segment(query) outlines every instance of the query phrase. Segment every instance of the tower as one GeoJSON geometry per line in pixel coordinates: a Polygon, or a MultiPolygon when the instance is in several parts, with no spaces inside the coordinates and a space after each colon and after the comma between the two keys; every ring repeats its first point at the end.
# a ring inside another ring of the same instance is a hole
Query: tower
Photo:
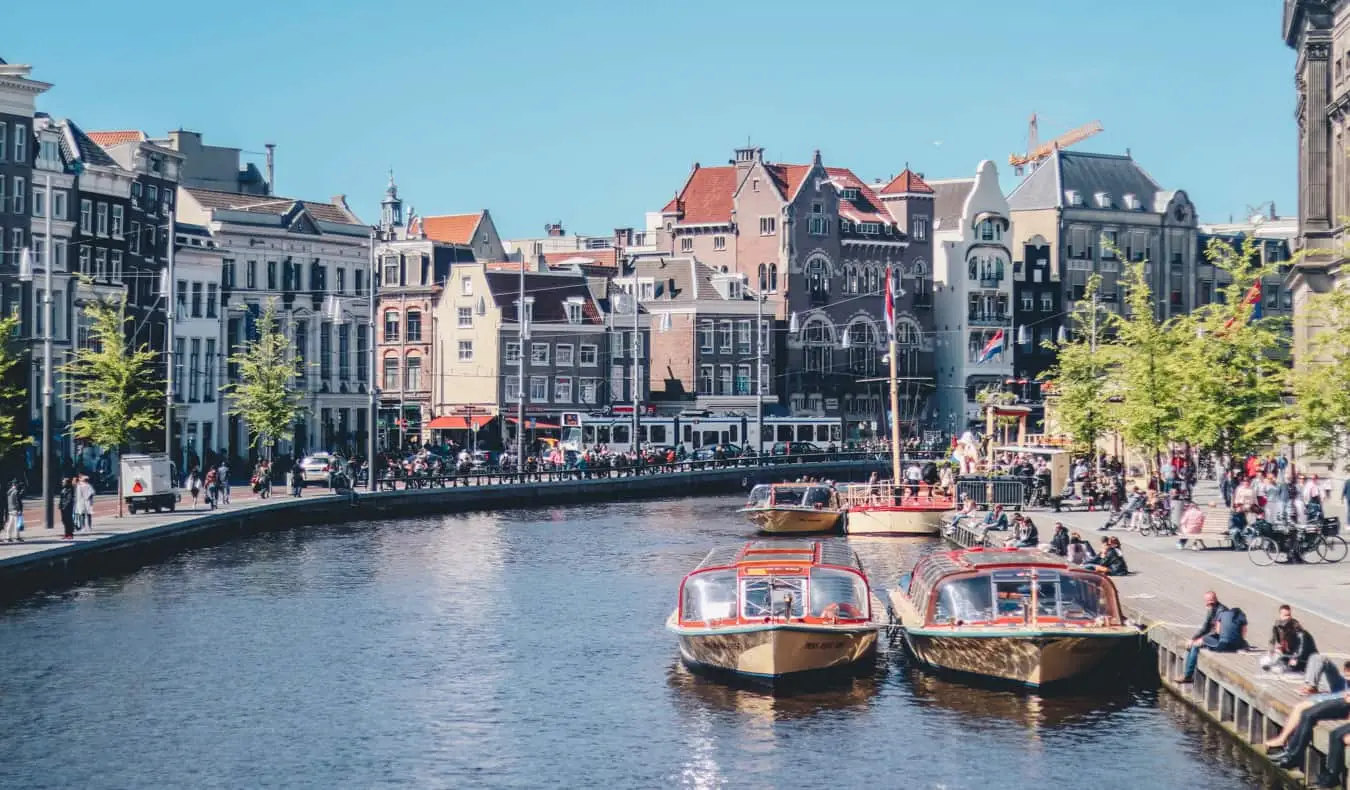
{"type": "Polygon", "coordinates": [[[389,175],[389,181],[384,198],[381,203],[382,208],[381,219],[381,229],[387,234],[395,228],[403,227],[403,205],[401,200],[398,196],[398,190],[392,169],[389,175]]]}

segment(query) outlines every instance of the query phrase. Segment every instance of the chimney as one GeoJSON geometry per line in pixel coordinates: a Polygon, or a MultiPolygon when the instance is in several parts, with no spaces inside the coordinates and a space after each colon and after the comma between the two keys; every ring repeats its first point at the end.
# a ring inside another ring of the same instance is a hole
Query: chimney
{"type": "Polygon", "coordinates": [[[763,147],[748,146],[735,149],[734,163],[738,172],[743,172],[747,170],[757,162],[762,162],[763,147]]]}
{"type": "Polygon", "coordinates": [[[1273,221],[1277,219],[1276,205],[1273,200],[1270,205],[1269,214],[1269,219],[1273,221]]]}
{"type": "Polygon", "coordinates": [[[631,227],[614,228],[613,241],[613,247],[621,249],[630,244],[633,230],[631,227]]]}
{"type": "Polygon", "coordinates": [[[545,229],[547,237],[561,237],[565,235],[564,225],[560,221],[555,223],[546,224],[545,229]]]}
{"type": "Polygon", "coordinates": [[[266,143],[266,181],[265,194],[270,195],[275,194],[274,183],[274,154],[276,145],[272,143],[266,143]]]}

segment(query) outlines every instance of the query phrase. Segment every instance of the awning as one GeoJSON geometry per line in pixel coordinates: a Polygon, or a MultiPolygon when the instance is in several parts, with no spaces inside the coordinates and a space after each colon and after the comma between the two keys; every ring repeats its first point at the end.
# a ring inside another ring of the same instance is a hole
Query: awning
{"type": "MultiPolygon", "coordinates": [[[[559,429],[561,425],[544,422],[533,418],[526,417],[526,425],[527,429],[559,429]]],[[[514,417],[507,417],[508,422],[515,424],[519,421],[514,417]]]]}
{"type": "Polygon", "coordinates": [[[467,430],[472,429],[477,430],[492,420],[493,416],[477,416],[473,417],[453,416],[443,416],[432,419],[426,427],[433,430],[467,430]]]}

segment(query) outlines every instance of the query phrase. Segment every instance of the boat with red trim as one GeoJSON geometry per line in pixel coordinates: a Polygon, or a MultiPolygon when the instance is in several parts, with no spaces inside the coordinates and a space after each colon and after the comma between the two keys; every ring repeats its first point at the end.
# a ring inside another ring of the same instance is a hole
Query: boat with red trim
{"type": "Polygon", "coordinates": [[[723,671],[761,681],[775,682],[830,670],[844,670],[874,655],[879,624],[873,617],[880,608],[856,554],[843,542],[815,541],[811,542],[754,542],[714,549],[680,583],[678,605],[666,621],[667,628],[677,636],[682,659],[690,668],[723,671]]]}
{"type": "Polygon", "coordinates": [[[839,497],[834,487],[825,483],[779,483],[757,485],[751,491],[746,504],[740,511],[764,534],[794,534],[838,532],[842,517],[839,497]]]}
{"type": "Polygon", "coordinates": [[[901,627],[907,647],[919,662],[934,668],[1038,687],[1076,679],[1120,653],[1137,648],[1140,631],[1124,622],[1115,585],[1108,577],[1068,563],[1058,556],[1032,549],[976,549],[934,553],[923,558],[889,595],[893,620],[901,627]]]}

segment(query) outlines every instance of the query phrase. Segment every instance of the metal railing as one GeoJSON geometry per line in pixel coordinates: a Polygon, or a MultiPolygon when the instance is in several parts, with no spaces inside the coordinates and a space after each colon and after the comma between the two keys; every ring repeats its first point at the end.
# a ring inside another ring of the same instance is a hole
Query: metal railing
{"type": "Polygon", "coordinates": [[[966,477],[958,480],[956,486],[957,502],[973,501],[978,507],[987,508],[997,505],[1020,508],[1026,504],[1026,483],[1022,480],[1011,478],[976,478],[966,477]]]}

